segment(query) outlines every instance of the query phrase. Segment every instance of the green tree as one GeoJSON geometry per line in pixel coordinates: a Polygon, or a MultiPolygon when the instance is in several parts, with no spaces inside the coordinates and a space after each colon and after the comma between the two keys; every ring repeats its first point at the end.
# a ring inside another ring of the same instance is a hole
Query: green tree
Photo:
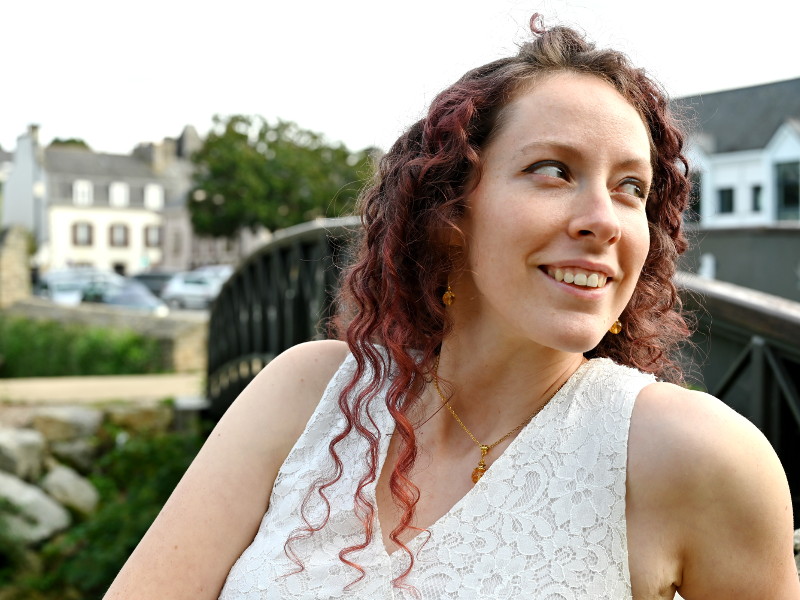
{"type": "Polygon", "coordinates": [[[280,121],[273,125],[260,116],[233,115],[228,117],[214,116],[214,123],[201,148],[192,158],[196,168],[189,204],[193,229],[200,235],[233,237],[243,228],[255,229],[260,226],[275,230],[320,217],[338,216],[352,212],[354,200],[370,173],[369,150],[354,152],[342,144],[329,144],[321,134],[305,130],[292,122],[280,121]]]}
{"type": "Polygon", "coordinates": [[[50,142],[50,147],[72,147],[85,149],[90,150],[89,146],[84,140],[77,138],[55,138],[50,142]]]}

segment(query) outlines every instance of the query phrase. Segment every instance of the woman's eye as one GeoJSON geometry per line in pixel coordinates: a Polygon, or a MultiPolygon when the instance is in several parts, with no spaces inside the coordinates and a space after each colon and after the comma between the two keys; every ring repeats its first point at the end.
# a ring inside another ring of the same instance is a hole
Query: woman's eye
{"type": "Polygon", "coordinates": [[[622,182],[619,187],[622,192],[642,199],[646,199],[646,194],[645,189],[642,183],[637,180],[630,180],[630,179],[622,182]]]}
{"type": "Polygon", "coordinates": [[[563,179],[568,179],[567,169],[557,163],[549,162],[540,162],[532,165],[523,170],[526,173],[534,173],[551,177],[563,179]]]}

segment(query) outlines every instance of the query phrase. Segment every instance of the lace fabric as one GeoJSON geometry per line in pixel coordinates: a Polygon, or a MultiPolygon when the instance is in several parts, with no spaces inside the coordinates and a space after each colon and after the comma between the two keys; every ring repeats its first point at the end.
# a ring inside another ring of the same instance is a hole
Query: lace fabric
{"type": "MultiPolygon", "coordinates": [[[[411,588],[393,588],[391,581],[406,569],[409,559],[403,551],[387,554],[377,521],[371,545],[348,557],[366,570],[363,578],[353,585],[360,573],[338,560],[339,550],[364,541],[363,527],[353,510],[353,493],[362,473],[367,444],[360,436],[351,435],[339,445],[345,470],[340,481],[329,489],[330,519],[321,531],[293,545],[305,568],[300,573],[284,553],[284,543],[302,522],[298,511],[308,490],[321,474],[332,472],[327,443],[344,425],[336,403],[341,389],[352,378],[355,362],[350,355],[334,376],[306,428],[279,471],[267,511],[254,540],[232,568],[220,596],[221,600],[312,598],[399,599],[534,598],[538,600],[631,600],[625,517],[625,488],[628,430],[635,397],[654,377],[601,358],[584,364],[533,421],[524,428],[481,479],[449,512],[407,544],[415,556],[413,569],[405,581],[411,588]]],[[[380,462],[384,461],[394,423],[378,398],[371,409],[380,439],[380,462]]],[[[324,515],[322,501],[315,496],[307,512],[313,522],[324,515]]],[[[374,485],[367,490],[371,501],[375,502],[374,485]]]]}

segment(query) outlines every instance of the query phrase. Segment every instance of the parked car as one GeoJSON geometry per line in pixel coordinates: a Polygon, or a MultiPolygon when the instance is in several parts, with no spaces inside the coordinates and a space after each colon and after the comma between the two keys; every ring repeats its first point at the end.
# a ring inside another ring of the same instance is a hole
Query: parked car
{"type": "Polygon", "coordinates": [[[167,305],[153,294],[145,285],[138,281],[131,279],[124,279],[123,281],[110,284],[94,284],[85,289],[83,293],[82,302],[89,303],[101,303],[109,306],[139,310],[150,313],[156,316],[166,316],[169,312],[167,305]]]}
{"type": "Polygon", "coordinates": [[[142,283],[156,296],[161,297],[164,289],[169,281],[176,273],[173,271],[162,271],[157,270],[153,271],[142,272],[132,276],[132,278],[142,283]]]}
{"type": "Polygon", "coordinates": [[[235,270],[233,266],[229,265],[207,265],[196,268],[194,271],[210,275],[212,277],[218,280],[221,286],[228,280],[235,270]]]}
{"type": "Polygon", "coordinates": [[[192,308],[203,309],[208,308],[218,294],[224,282],[212,273],[196,270],[194,271],[178,273],[172,277],[165,287],[162,293],[162,299],[172,308],[192,308]]]}
{"type": "Polygon", "coordinates": [[[50,300],[57,304],[66,305],[78,305],[82,300],[84,292],[89,286],[104,286],[124,283],[125,278],[117,273],[102,271],[89,267],[85,268],[73,268],[49,271],[41,275],[34,289],[36,295],[50,300]]]}

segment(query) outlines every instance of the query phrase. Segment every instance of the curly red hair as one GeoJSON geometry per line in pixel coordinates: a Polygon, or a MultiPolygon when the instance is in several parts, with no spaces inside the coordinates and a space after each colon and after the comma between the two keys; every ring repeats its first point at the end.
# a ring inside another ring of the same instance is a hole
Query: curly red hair
{"type": "MultiPolygon", "coordinates": [[[[653,183],[647,202],[651,246],[634,293],[621,318],[626,327],[620,335],[606,335],[587,357],[604,357],[676,382],[683,378],[675,356],[677,345],[689,335],[673,280],[677,256],[687,248],[681,224],[690,187],[683,135],[662,89],[621,52],[596,48],[570,27],[541,28],[535,14],[530,23],[535,39],[521,46],[516,56],[500,59],[472,70],[436,97],[425,117],[409,128],[380,160],[374,182],[363,191],[359,203],[363,227],[356,258],[347,271],[339,296],[340,313],[334,325],[343,334],[356,360],[357,370],[338,401],[347,424],[329,446],[337,469],[316,491],[325,499],[325,489],[341,478],[341,460],[335,447],[354,430],[370,443],[367,467],[355,493],[355,510],[364,523],[364,543],[341,550],[340,559],[364,574],[364,570],[347,556],[371,543],[375,508],[363,493],[378,475],[378,441],[365,410],[385,381],[388,385],[385,401],[400,440],[399,458],[388,480],[392,496],[404,514],[389,537],[412,558],[408,569],[394,583],[399,586],[412,567],[414,557],[398,537],[411,526],[419,491],[407,477],[418,455],[414,427],[408,416],[410,407],[418,400],[450,325],[441,300],[448,274],[459,267],[448,252],[447,240],[465,209],[466,198],[480,179],[482,152],[503,124],[504,110],[520,91],[536,85],[537,78],[564,71],[592,74],[608,82],[638,110],[649,132],[652,147],[653,183]],[[369,369],[375,376],[368,386],[356,385],[369,369]]],[[[300,565],[290,548],[292,541],[318,531],[325,523],[310,524],[306,519],[306,528],[287,541],[287,550],[300,565]]]]}

